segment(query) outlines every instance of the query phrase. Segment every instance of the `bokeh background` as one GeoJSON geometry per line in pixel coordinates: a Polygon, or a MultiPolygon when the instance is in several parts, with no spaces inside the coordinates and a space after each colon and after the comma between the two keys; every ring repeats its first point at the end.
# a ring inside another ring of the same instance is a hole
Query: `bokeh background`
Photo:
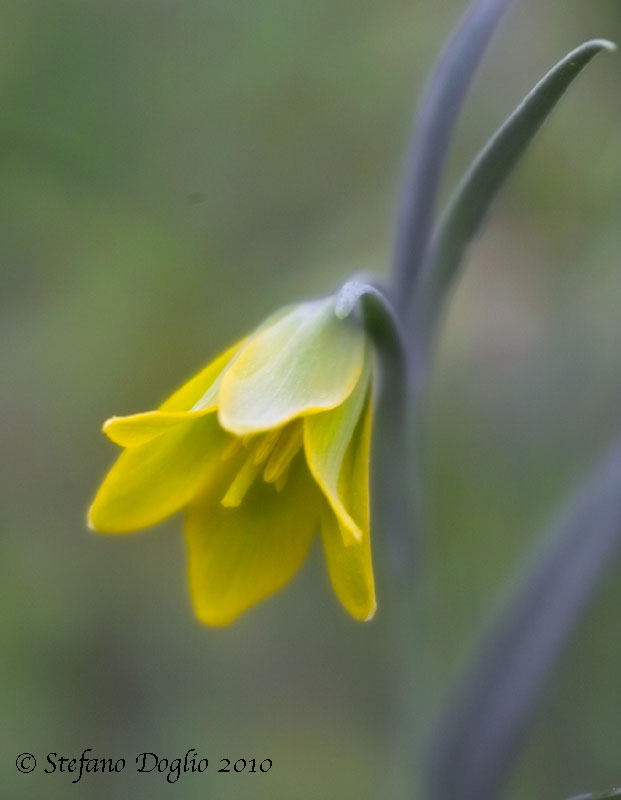
{"type": "MultiPolygon", "coordinates": [[[[219,350],[285,302],[331,291],[353,270],[387,271],[398,188],[413,111],[426,71],[465,3],[269,0],[59,1],[3,3],[0,30],[0,214],[1,614],[2,796],[179,798],[381,798],[389,761],[389,699],[395,659],[381,611],[369,626],[352,623],[333,599],[318,546],[293,583],[228,629],[211,631],[195,622],[189,602],[180,517],[143,534],[109,538],[86,531],[84,513],[116,450],[98,431],[105,417],[152,408],[219,350]],[[129,762],[122,776],[91,776],[71,787],[68,775],[18,774],[13,763],[18,753],[79,755],[84,748],[129,762]],[[145,750],[176,758],[192,746],[213,762],[209,774],[184,776],[172,789],[160,775],[134,775],[132,759],[145,750]],[[215,774],[220,757],[273,759],[269,774],[215,774]]],[[[432,587],[427,648],[435,668],[420,693],[439,708],[530,546],[571,486],[621,426],[621,159],[620,58],[602,55],[576,82],[510,182],[475,247],[445,321],[434,367],[426,426],[430,529],[424,548],[432,587]]],[[[557,798],[621,783],[620,572],[612,569],[547,691],[537,728],[513,776],[507,797],[557,798]]],[[[447,187],[490,133],[548,67],[579,42],[596,35],[621,40],[621,5],[613,0],[523,0],[507,18],[476,77],[447,171],[447,187]]]]}

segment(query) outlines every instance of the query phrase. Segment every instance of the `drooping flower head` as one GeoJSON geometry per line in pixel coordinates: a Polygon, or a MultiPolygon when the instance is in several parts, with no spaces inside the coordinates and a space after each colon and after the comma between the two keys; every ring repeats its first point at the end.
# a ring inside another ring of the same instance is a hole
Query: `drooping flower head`
{"type": "Polygon", "coordinates": [[[121,533],[147,527],[185,508],[190,587],[197,616],[208,625],[228,624],[249,607],[285,584],[300,567],[316,532],[320,532],[332,585],[343,605],[357,620],[371,619],[376,608],[369,536],[369,457],[372,410],[373,350],[362,327],[339,307],[338,295],[282,308],[246,338],[218,357],[152,412],[108,419],[102,430],[124,450],[104,480],[89,511],[89,525],[100,532],[121,533]]]}

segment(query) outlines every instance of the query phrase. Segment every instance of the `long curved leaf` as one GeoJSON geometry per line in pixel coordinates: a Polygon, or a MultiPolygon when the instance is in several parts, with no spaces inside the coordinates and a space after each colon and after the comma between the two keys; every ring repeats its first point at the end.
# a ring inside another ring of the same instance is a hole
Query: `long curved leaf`
{"type": "Polygon", "coordinates": [[[395,280],[399,288],[396,298],[404,310],[409,306],[413,289],[428,245],[434,216],[439,181],[453,130],[471,80],[486,47],[502,15],[514,0],[474,0],[468,8],[442,53],[426,87],[419,107],[408,156],[403,194],[398,215],[394,259],[395,280]]]}
{"type": "Polygon", "coordinates": [[[433,238],[428,262],[421,278],[421,288],[418,297],[420,314],[426,322],[425,332],[431,332],[441,305],[453,283],[467,246],[475,235],[493,199],[526,148],[569,85],[594,56],[603,50],[614,51],[615,45],[605,40],[592,40],[575,49],[556,65],[533,89],[483,148],[472,164],[453,196],[433,238]]]}
{"type": "Polygon", "coordinates": [[[433,742],[430,764],[430,797],[434,800],[493,800],[498,797],[510,769],[520,751],[546,680],[575,629],[586,606],[610,566],[618,563],[621,547],[621,444],[620,440],[569,503],[553,528],[542,551],[538,551],[510,602],[485,640],[465,681],[453,699],[448,713],[433,742]]]}

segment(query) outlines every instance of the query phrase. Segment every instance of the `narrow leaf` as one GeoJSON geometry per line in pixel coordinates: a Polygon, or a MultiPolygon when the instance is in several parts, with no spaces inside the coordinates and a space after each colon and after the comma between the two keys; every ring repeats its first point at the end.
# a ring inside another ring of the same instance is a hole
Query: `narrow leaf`
{"type": "Polygon", "coordinates": [[[395,277],[399,290],[397,299],[404,309],[409,305],[413,288],[428,244],[434,216],[439,181],[453,130],[471,80],[486,47],[500,19],[513,0],[473,0],[441,55],[424,92],[417,116],[409,152],[403,194],[398,215],[394,259],[395,277]]]}
{"type": "Polygon", "coordinates": [[[558,519],[542,550],[538,549],[517,590],[484,641],[464,682],[454,697],[448,714],[434,740],[431,755],[431,800],[493,800],[498,797],[512,765],[519,754],[546,681],[608,568],[617,563],[621,548],[621,445],[620,441],[593,472],[590,478],[574,496],[558,519]]]}
{"type": "Polygon", "coordinates": [[[522,154],[569,85],[594,56],[603,50],[614,51],[616,45],[604,40],[592,40],[578,47],[557,64],[534,88],[494,135],[475,159],[453,196],[433,238],[428,261],[422,276],[420,292],[418,296],[420,313],[425,321],[425,331],[432,335],[439,309],[454,281],[466,248],[476,233],[492,201],[522,154]]]}

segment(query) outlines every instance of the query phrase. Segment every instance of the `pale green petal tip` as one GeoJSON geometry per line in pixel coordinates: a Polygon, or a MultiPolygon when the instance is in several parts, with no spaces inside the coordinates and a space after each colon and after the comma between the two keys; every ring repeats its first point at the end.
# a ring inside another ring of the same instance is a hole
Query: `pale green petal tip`
{"type": "Polygon", "coordinates": [[[116,531],[113,527],[108,528],[102,520],[97,518],[96,502],[93,502],[89,508],[87,513],[86,522],[87,528],[94,533],[102,534],[122,532],[123,531],[116,531]]]}
{"type": "Polygon", "coordinates": [[[101,519],[97,519],[97,512],[96,507],[97,503],[93,502],[87,513],[86,524],[89,530],[95,533],[101,534],[108,533],[117,533],[113,528],[109,528],[103,523],[101,519]]]}
{"type": "Polygon", "coordinates": [[[94,524],[92,518],[92,512],[93,506],[91,505],[88,510],[87,515],[86,521],[87,527],[92,531],[97,533],[97,529],[94,524]]]}
{"type": "Polygon", "coordinates": [[[377,610],[377,604],[374,585],[371,588],[371,595],[368,599],[369,603],[353,604],[342,598],[341,599],[342,606],[353,619],[360,623],[364,623],[371,622],[375,617],[377,610]]]}
{"type": "Polygon", "coordinates": [[[108,431],[109,427],[115,423],[120,417],[118,416],[113,416],[109,418],[103,423],[101,431],[105,434],[108,435],[108,431]]]}
{"type": "Polygon", "coordinates": [[[102,432],[106,435],[108,439],[121,447],[125,446],[118,440],[115,431],[116,423],[123,417],[119,416],[112,416],[105,421],[102,426],[102,432]]]}
{"type": "Polygon", "coordinates": [[[361,621],[366,622],[372,621],[375,616],[377,610],[377,606],[375,603],[372,609],[368,615],[361,621]]]}

